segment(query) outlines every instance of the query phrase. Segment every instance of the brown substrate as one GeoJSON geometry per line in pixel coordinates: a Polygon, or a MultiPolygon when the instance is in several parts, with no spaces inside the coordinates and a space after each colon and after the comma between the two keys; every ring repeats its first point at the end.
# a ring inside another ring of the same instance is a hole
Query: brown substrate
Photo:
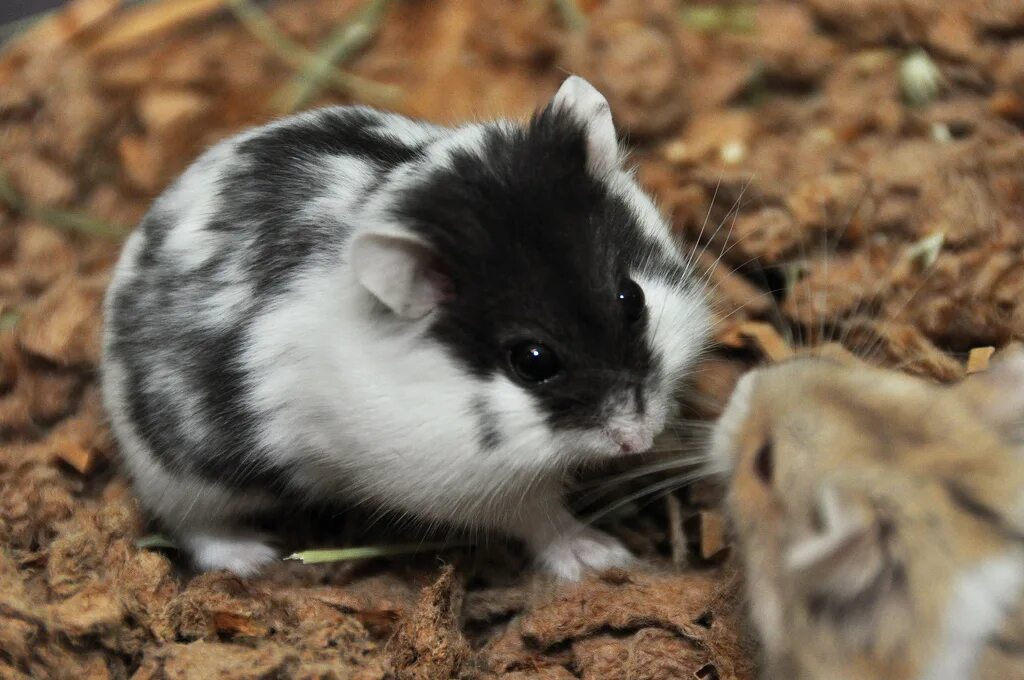
{"type": "MultiPolygon", "coordinates": [[[[579,3],[586,26],[559,13],[554,2],[399,0],[389,9],[369,47],[341,67],[372,82],[345,85],[338,77],[296,99],[295,69],[363,4],[352,0],[298,0],[276,4],[269,15],[282,34],[273,44],[257,38],[215,0],[166,0],[126,10],[112,0],[79,0],[67,12],[33,29],[0,54],[0,580],[0,677],[267,678],[271,677],[406,678],[753,678],[756,651],[745,635],[741,592],[713,487],[701,486],[629,504],[602,523],[645,559],[641,569],[599,575],[580,585],[554,585],[529,572],[519,549],[499,544],[418,556],[319,566],[282,563],[256,579],[191,574],[167,552],[136,548],[135,541],[150,531],[126,485],[99,405],[96,381],[100,300],[121,239],[156,194],[204,147],[242,127],[268,120],[290,106],[361,100],[446,123],[496,114],[522,116],[551,95],[566,70],[580,72],[605,91],[635,150],[640,176],[672,218],[685,249],[706,249],[699,261],[717,286],[721,347],[702,365],[692,406],[703,418],[715,415],[739,374],[754,362],[785,357],[794,346],[838,341],[879,363],[948,381],[964,374],[968,350],[1024,336],[1024,15],[1018,2],[831,0],[714,5],[589,0],[579,3]],[[901,65],[914,49],[925,49],[940,74],[934,100],[910,107],[901,88],[901,65]]],[[[331,546],[384,543],[390,534],[339,518],[331,546]]],[[[610,487],[604,502],[659,478],[610,487]]]]}

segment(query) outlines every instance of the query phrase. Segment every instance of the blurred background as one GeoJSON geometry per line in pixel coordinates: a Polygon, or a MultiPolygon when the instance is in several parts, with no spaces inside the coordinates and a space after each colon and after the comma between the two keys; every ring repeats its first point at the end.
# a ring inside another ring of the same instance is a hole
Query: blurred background
{"type": "Polygon", "coordinates": [[[16,33],[23,26],[25,21],[48,10],[57,8],[63,4],[62,0],[8,0],[0,9],[0,41],[5,40],[16,33]]]}
{"type": "Polygon", "coordinates": [[[58,7],[63,4],[62,0],[8,0],[0,10],[0,24],[6,24],[13,21],[41,13],[46,10],[50,10],[58,7]]]}

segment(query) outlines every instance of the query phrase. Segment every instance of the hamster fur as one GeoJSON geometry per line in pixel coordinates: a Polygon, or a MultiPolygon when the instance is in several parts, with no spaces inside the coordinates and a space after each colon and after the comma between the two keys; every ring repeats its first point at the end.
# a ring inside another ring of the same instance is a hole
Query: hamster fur
{"type": "Polygon", "coordinates": [[[712,460],[727,482],[727,506],[746,573],[751,618],[763,642],[768,677],[774,680],[992,680],[1024,677],[1024,354],[1016,353],[956,386],[939,385],[895,372],[820,358],[799,358],[748,373],[740,380],[712,436],[712,460]]]}
{"type": "Polygon", "coordinates": [[[277,555],[266,539],[243,530],[239,517],[282,507],[283,499],[360,502],[432,522],[499,531],[521,538],[544,568],[563,578],[630,561],[629,552],[611,538],[576,521],[562,503],[561,485],[568,470],[587,463],[649,448],[673,407],[672,393],[705,343],[710,324],[706,296],[653,204],[625,168],[607,102],[587,81],[570,76],[549,104],[526,124],[499,121],[446,128],[362,107],[337,107],[307,112],[241,134],[212,147],[160,196],[124,248],[106,299],[102,370],[103,397],[124,462],[143,505],[175,535],[200,568],[252,573],[277,555]]]}

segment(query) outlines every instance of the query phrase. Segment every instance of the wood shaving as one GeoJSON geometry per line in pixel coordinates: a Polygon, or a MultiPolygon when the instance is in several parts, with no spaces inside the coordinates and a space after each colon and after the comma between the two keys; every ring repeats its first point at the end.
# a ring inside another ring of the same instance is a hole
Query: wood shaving
{"type": "Polygon", "coordinates": [[[782,361],[792,357],[794,353],[792,349],[773,326],[767,323],[759,322],[746,322],[739,325],[737,332],[740,337],[753,343],[760,352],[768,359],[775,362],[782,361]]]}
{"type": "Polygon", "coordinates": [[[700,512],[700,554],[703,559],[710,560],[720,555],[728,546],[728,541],[726,537],[726,522],[724,516],[718,511],[705,510],[700,512]]]}
{"type": "Polygon", "coordinates": [[[966,369],[966,374],[972,374],[988,370],[990,360],[995,351],[995,347],[979,347],[971,350],[969,354],[966,369]]]}

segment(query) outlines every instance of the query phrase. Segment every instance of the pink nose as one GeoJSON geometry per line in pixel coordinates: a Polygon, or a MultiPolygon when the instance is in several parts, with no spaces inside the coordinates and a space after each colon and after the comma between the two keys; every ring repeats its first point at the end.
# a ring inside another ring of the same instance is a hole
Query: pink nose
{"type": "Polygon", "coordinates": [[[639,453],[648,450],[653,444],[653,435],[647,430],[616,428],[611,431],[611,438],[619,445],[621,453],[626,454],[639,453]]]}

